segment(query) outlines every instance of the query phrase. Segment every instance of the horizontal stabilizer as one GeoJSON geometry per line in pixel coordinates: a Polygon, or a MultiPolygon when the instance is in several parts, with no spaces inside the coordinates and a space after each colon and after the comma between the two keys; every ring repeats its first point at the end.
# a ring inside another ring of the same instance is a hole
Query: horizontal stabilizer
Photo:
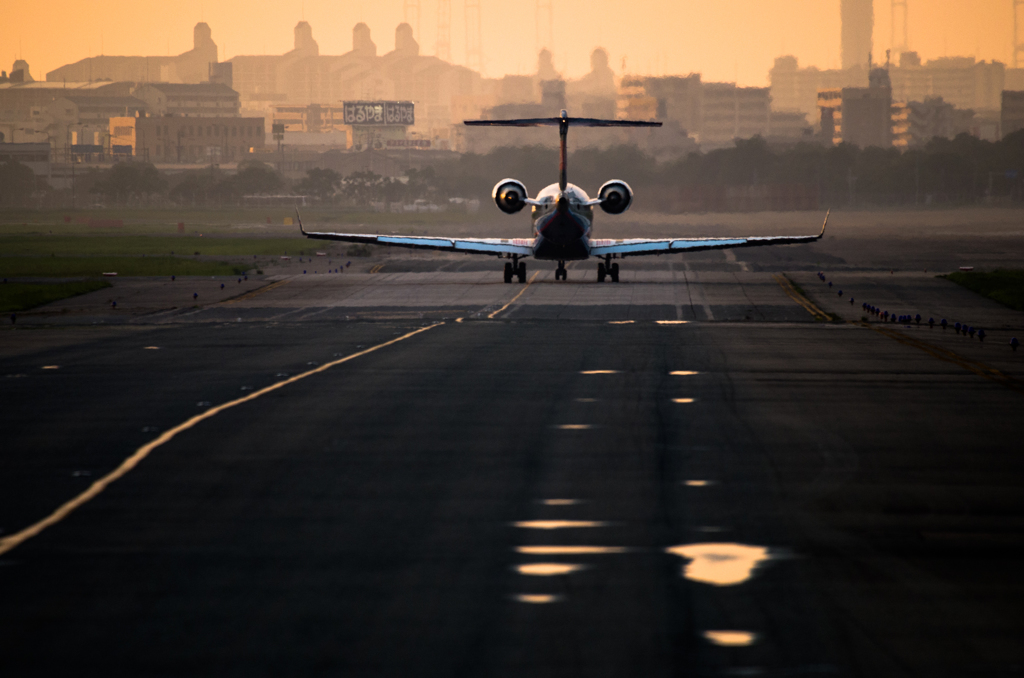
{"type": "Polygon", "coordinates": [[[571,118],[554,117],[550,118],[538,118],[503,120],[467,120],[463,123],[468,126],[498,126],[521,127],[554,126],[559,126],[564,123],[570,126],[597,127],[661,127],[663,123],[654,121],[616,120],[610,120],[590,118],[571,118]]]}

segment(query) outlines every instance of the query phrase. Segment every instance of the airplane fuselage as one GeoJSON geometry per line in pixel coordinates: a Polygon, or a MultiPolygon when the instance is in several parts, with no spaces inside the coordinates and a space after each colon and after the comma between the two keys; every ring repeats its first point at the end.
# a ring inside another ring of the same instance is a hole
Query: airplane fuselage
{"type": "Polygon", "coordinates": [[[587,204],[590,200],[585,191],[572,184],[567,184],[565,191],[560,191],[558,184],[552,184],[541,191],[535,199],[541,205],[533,205],[531,214],[535,238],[532,244],[533,258],[541,260],[570,261],[584,260],[590,257],[590,246],[589,241],[593,219],[593,207],[587,204]]]}

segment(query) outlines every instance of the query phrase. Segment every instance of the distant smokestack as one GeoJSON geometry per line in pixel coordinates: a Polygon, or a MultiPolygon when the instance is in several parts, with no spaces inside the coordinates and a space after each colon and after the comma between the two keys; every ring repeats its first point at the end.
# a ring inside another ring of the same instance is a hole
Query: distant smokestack
{"type": "Polygon", "coordinates": [[[841,42],[842,68],[867,67],[872,47],[873,19],[873,0],[841,0],[841,42]]]}

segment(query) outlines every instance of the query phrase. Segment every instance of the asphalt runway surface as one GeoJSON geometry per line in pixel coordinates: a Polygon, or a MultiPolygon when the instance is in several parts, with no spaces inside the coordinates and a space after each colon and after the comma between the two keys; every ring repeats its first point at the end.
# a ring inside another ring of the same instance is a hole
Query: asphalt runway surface
{"type": "Polygon", "coordinates": [[[396,256],[341,274],[284,274],[219,292],[219,281],[118,280],[115,287],[25,314],[0,334],[4,450],[0,468],[0,674],[140,676],[1024,676],[1022,560],[1024,351],[1010,351],[1009,336],[1024,336],[1024,317],[926,273],[850,267],[817,280],[813,245],[789,256],[806,259],[773,271],[755,251],[623,262],[623,283],[597,285],[590,265],[570,267],[568,283],[555,283],[552,267],[531,264],[529,285],[503,285],[494,259],[396,256]],[[864,301],[893,311],[987,327],[986,342],[914,322],[885,323],[861,313],[864,301]],[[105,480],[114,480],[22,542],[18,535],[105,480]],[[191,304],[191,288],[203,285],[201,304],[191,304]]]}

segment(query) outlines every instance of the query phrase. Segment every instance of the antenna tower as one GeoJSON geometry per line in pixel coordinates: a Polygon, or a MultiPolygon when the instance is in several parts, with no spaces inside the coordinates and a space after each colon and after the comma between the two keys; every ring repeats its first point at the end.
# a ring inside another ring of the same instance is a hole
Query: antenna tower
{"type": "Polygon", "coordinates": [[[546,48],[551,50],[553,46],[553,13],[552,0],[537,0],[536,7],[536,52],[546,48]]]}
{"type": "Polygon", "coordinates": [[[1013,28],[1014,32],[1013,55],[1013,68],[1020,68],[1023,64],[1021,57],[1024,53],[1024,37],[1021,36],[1021,30],[1024,29],[1024,0],[1013,0],[1013,28]]]}
{"type": "Polygon", "coordinates": [[[414,37],[417,41],[421,39],[420,24],[420,0],[404,0],[404,21],[410,25],[414,30],[414,37]]]}
{"type": "Polygon", "coordinates": [[[435,49],[435,55],[440,59],[449,62],[451,61],[451,0],[438,0],[438,18],[437,37],[435,49]]]}
{"type": "Polygon", "coordinates": [[[892,0],[891,7],[891,46],[893,57],[898,57],[902,52],[909,50],[908,29],[908,15],[907,0],[892,0]]]}
{"type": "Polygon", "coordinates": [[[466,33],[466,66],[474,71],[481,72],[483,59],[481,45],[481,21],[480,0],[466,0],[465,9],[466,33]]]}

